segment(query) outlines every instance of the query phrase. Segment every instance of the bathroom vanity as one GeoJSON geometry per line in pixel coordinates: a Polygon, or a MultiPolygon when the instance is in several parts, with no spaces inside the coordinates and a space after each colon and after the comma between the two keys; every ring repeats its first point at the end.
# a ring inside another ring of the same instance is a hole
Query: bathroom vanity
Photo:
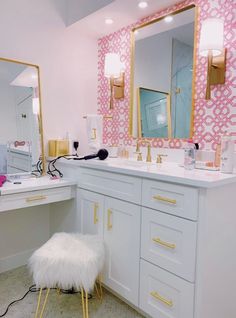
{"type": "Polygon", "coordinates": [[[52,180],[46,176],[40,178],[18,179],[19,184],[10,183],[6,182],[2,188],[0,188],[0,212],[4,212],[12,210],[26,208],[36,206],[63,201],[71,199],[75,197],[75,183],[70,180],[52,180]]]}
{"type": "Polygon", "coordinates": [[[166,163],[161,165],[141,163],[129,160],[109,159],[103,162],[95,160],[86,162],[60,163],[60,167],[67,176],[72,176],[77,180],[78,214],[82,233],[97,234],[104,238],[107,252],[106,263],[103,280],[105,285],[111,290],[132,305],[154,318],[220,318],[224,317],[233,318],[236,312],[235,295],[236,276],[234,275],[236,264],[235,248],[236,244],[235,230],[236,216],[233,201],[236,188],[236,175],[224,175],[218,172],[202,171],[186,171],[176,164],[166,163]]]}

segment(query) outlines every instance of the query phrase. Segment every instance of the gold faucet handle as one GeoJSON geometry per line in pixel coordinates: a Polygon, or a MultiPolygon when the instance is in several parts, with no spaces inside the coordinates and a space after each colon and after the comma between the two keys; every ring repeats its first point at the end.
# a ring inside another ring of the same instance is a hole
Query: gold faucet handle
{"type": "Polygon", "coordinates": [[[137,138],[136,147],[135,153],[139,154],[140,152],[140,145],[138,140],[137,138]]]}
{"type": "Polygon", "coordinates": [[[166,157],[169,155],[159,154],[158,153],[156,163],[160,163],[161,164],[163,160],[163,159],[161,158],[166,157]]]}
{"type": "Polygon", "coordinates": [[[137,157],[137,161],[143,161],[142,157],[142,153],[140,152],[139,152],[137,157]]]}

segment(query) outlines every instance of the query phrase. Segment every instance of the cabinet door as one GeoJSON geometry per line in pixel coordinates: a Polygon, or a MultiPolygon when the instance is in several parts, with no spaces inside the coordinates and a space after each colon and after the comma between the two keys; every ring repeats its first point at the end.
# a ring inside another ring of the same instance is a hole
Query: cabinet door
{"type": "Polygon", "coordinates": [[[104,200],[104,196],[99,194],[81,189],[78,189],[78,204],[81,222],[81,232],[84,234],[90,234],[99,235],[103,238],[103,218],[104,200]]]}
{"type": "Polygon", "coordinates": [[[140,244],[140,218],[141,214],[140,207],[130,203],[124,202],[120,200],[105,197],[104,228],[104,237],[106,248],[106,261],[104,277],[104,283],[113,290],[138,307],[139,274],[140,244]]]}

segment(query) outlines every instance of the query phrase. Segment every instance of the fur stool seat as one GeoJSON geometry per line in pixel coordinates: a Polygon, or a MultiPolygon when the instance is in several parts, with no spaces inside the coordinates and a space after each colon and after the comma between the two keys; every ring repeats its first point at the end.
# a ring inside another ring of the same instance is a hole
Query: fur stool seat
{"type": "MultiPolygon", "coordinates": [[[[86,296],[94,287],[95,281],[103,269],[105,258],[105,251],[103,241],[98,236],[92,235],[85,235],[73,233],[56,233],[41,247],[33,253],[29,261],[29,265],[36,287],[42,291],[43,288],[47,288],[49,293],[50,288],[69,289],[73,287],[84,292],[86,296]]],[[[83,299],[82,300],[83,307],[84,317],[89,317],[85,314],[89,310],[84,308],[83,299]]]]}

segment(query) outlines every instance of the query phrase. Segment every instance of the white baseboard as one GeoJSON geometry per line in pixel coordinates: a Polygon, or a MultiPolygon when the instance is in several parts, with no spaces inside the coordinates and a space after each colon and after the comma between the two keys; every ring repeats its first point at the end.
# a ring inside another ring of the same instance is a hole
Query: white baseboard
{"type": "Polygon", "coordinates": [[[30,250],[29,250],[13,255],[0,259],[0,273],[7,272],[5,271],[11,270],[16,268],[27,264],[29,258],[32,254],[34,251],[34,249],[30,250]]]}

